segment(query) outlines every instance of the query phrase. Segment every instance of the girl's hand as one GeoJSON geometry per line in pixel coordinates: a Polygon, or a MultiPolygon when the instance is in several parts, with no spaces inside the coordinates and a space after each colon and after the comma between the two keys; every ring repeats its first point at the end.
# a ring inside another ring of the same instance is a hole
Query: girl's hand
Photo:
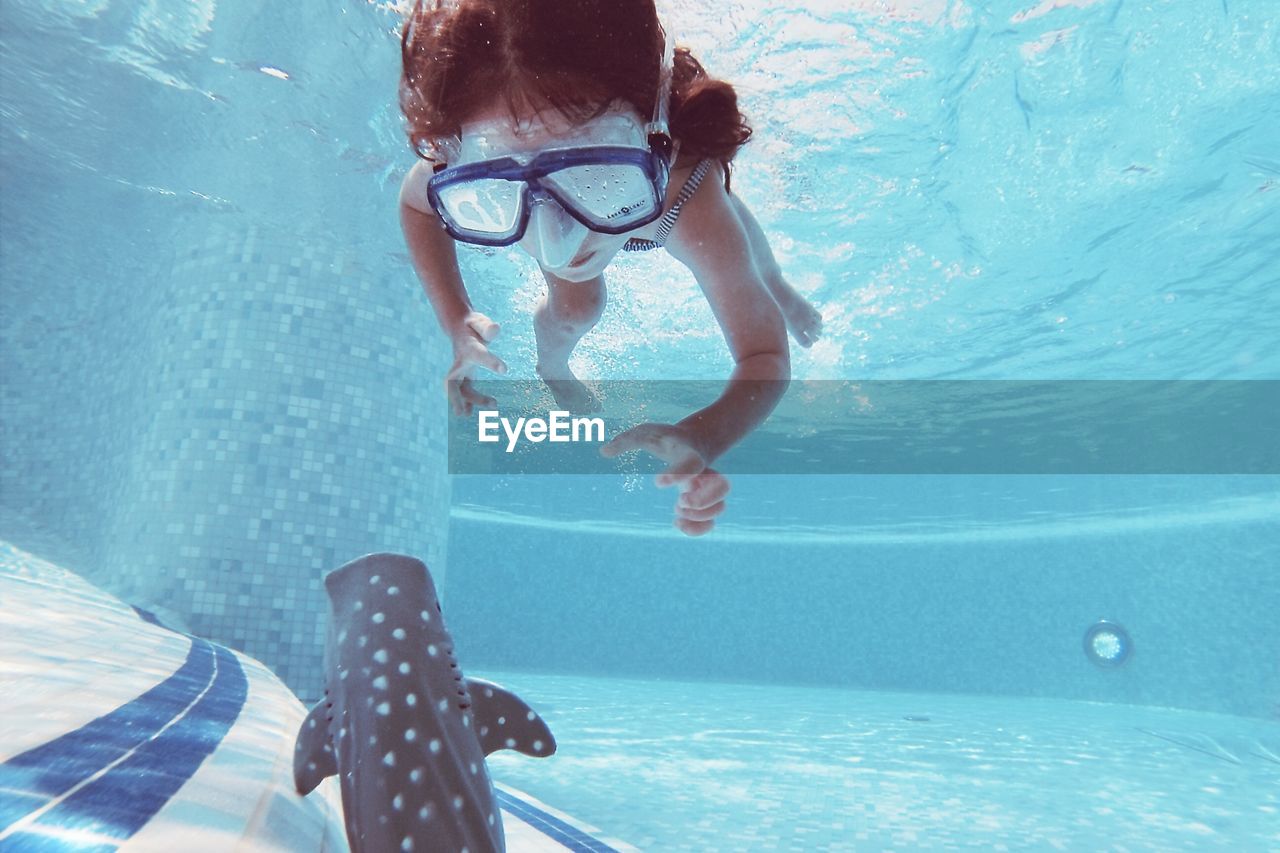
{"type": "Polygon", "coordinates": [[[488,349],[488,344],[498,336],[500,327],[484,314],[472,311],[464,317],[458,329],[451,335],[454,354],[454,362],[446,378],[446,390],[452,412],[456,415],[470,415],[475,407],[492,407],[496,405],[496,399],[479,392],[472,383],[477,367],[482,367],[499,374],[505,374],[508,369],[505,363],[488,349]]]}
{"type": "Polygon", "coordinates": [[[602,455],[612,458],[631,450],[644,450],[668,463],[668,468],[656,477],[655,482],[660,487],[678,486],[679,494],[675,508],[675,526],[688,535],[699,536],[711,530],[715,520],[725,509],[725,499],[730,487],[728,481],[722,474],[708,467],[704,457],[687,431],[675,424],[645,423],[621,433],[601,448],[602,455]]]}

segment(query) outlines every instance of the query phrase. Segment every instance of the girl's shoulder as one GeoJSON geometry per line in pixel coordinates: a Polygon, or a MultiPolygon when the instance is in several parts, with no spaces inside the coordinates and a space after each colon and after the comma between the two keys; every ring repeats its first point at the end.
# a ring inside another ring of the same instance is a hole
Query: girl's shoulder
{"type": "MultiPolygon", "coordinates": [[[[674,208],[687,201],[693,188],[691,180],[704,158],[680,155],[671,168],[663,206],[663,215],[668,218],[674,208]]],[[[663,226],[663,218],[658,219],[628,234],[631,237],[646,240],[653,240],[663,226]]],[[[713,159],[704,173],[698,187],[705,183],[718,182],[723,183],[724,175],[723,166],[713,159]]],[[[668,230],[674,223],[667,225],[668,230]]]]}

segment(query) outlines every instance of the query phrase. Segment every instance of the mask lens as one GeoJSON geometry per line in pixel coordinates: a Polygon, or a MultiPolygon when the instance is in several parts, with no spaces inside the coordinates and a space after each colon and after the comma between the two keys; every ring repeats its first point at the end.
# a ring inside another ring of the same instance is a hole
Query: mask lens
{"type": "Polygon", "coordinates": [[[476,179],[442,187],[438,193],[441,206],[455,227],[480,234],[503,235],[514,231],[518,222],[521,208],[523,183],[497,179],[476,179]]]}
{"type": "Polygon", "coordinates": [[[639,223],[652,215],[657,204],[652,183],[642,168],[632,165],[601,164],[566,167],[548,175],[542,180],[555,190],[558,199],[595,224],[620,228],[639,223]]]}

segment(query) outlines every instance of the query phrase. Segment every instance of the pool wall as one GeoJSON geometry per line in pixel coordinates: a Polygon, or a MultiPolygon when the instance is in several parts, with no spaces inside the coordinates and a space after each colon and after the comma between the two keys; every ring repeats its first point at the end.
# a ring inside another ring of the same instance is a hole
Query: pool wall
{"type": "Polygon", "coordinates": [[[165,231],[138,235],[136,264],[95,270],[92,259],[123,254],[40,251],[22,244],[55,238],[35,231],[36,216],[7,239],[3,273],[3,463],[0,467],[0,510],[67,546],[71,553],[49,553],[128,602],[180,613],[194,632],[258,657],[303,695],[317,695],[327,606],[320,583],[325,572],[369,551],[396,550],[419,556],[444,576],[450,488],[444,470],[444,414],[439,384],[447,355],[409,271],[395,276],[369,272],[356,251],[258,227],[226,228],[215,221],[175,219],[165,231]]]}
{"type": "Polygon", "coordinates": [[[1271,718],[1280,714],[1280,592],[1273,577],[1280,560],[1280,539],[1275,520],[1089,536],[1023,537],[1015,541],[813,545],[797,537],[735,543],[716,533],[696,542],[677,537],[558,534],[517,525],[455,519],[451,541],[450,620],[460,660],[473,667],[542,669],[546,671],[688,680],[799,683],[877,689],[1051,697],[1200,709],[1271,718]],[[1133,638],[1135,651],[1126,665],[1110,671],[1088,661],[1082,649],[1085,630],[1102,617],[1122,624],[1133,638]]]}

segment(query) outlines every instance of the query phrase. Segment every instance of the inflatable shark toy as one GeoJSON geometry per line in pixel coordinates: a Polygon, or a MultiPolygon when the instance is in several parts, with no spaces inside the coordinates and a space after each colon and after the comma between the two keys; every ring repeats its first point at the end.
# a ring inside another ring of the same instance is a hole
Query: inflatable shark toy
{"type": "Polygon", "coordinates": [[[354,853],[465,851],[477,853],[506,850],[500,810],[484,757],[503,747],[541,758],[555,753],[556,743],[545,722],[519,698],[493,683],[464,677],[455,658],[452,639],[446,628],[432,578],[421,560],[386,553],[364,556],[328,574],[325,581],[332,611],[325,654],[326,696],[312,710],[299,731],[294,756],[294,779],[299,794],[308,794],[327,776],[338,773],[348,839],[354,853]]]}

